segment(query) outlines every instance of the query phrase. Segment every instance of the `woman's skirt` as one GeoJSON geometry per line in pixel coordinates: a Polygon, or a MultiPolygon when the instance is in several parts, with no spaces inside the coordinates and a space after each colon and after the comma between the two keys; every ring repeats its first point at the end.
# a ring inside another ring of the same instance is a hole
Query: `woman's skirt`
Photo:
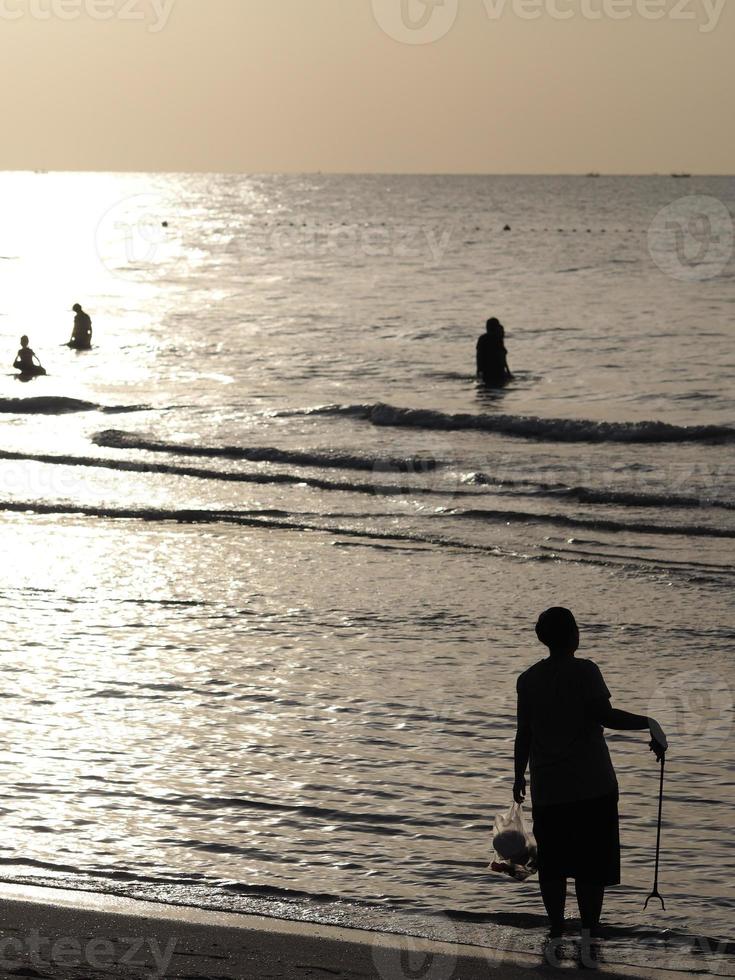
{"type": "Polygon", "coordinates": [[[620,855],[618,801],[618,792],[603,797],[567,803],[533,807],[533,831],[537,842],[539,871],[543,876],[573,878],[610,886],[620,884],[620,855]]]}

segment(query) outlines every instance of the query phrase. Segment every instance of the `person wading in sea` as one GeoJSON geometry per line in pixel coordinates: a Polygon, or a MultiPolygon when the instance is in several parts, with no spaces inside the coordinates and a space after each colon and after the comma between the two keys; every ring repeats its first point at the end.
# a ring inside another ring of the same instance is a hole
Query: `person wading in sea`
{"type": "Polygon", "coordinates": [[[92,321],[88,314],[83,310],[81,305],[77,303],[72,308],[75,315],[74,325],[71,337],[68,343],[69,347],[77,349],[89,349],[92,345],[92,321]]]}
{"type": "Polygon", "coordinates": [[[486,332],[478,339],[476,351],[477,373],[487,387],[501,387],[514,378],[508,365],[504,328],[497,318],[492,318],[487,321],[486,332]]]}
{"type": "Polygon", "coordinates": [[[46,373],[34,351],[30,348],[28,336],[24,335],[20,339],[21,346],[14,362],[13,367],[18,370],[24,375],[41,375],[46,373]]]}
{"type": "Polygon", "coordinates": [[[542,613],[535,628],[539,640],[549,648],[549,656],[521,674],[517,682],[517,731],[515,743],[515,781],[512,795],[518,804],[524,801],[526,790],[525,772],[530,760],[533,831],[537,842],[540,891],[549,918],[550,938],[558,938],[563,932],[568,877],[574,879],[583,932],[588,938],[600,935],[600,919],[606,887],[620,884],[620,855],[618,813],[618,784],[604,735],[603,728],[625,731],[650,730],[650,747],[660,762],[668,747],[664,733],[656,720],[612,708],[611,696],[599,669],[593,661],[574,657],[579,645],[579,630],[572,612],[559,606],[542,613]]]}

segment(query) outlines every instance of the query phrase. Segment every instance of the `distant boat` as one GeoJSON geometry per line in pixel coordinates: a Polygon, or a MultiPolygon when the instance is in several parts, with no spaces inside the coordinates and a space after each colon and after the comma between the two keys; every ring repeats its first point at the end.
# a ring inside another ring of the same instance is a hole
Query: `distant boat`
{"type": "Polygon", "coordinates": [[[672,173],[671,176],[676,179],[690,179],[692,175],[689,173],[672,173]]]}
{"type": "Polygon", "coordinates": [[[600,173],[596,172],[591,172],[585,175],[589,178],[598,178],[601,176],[600,173]]]}

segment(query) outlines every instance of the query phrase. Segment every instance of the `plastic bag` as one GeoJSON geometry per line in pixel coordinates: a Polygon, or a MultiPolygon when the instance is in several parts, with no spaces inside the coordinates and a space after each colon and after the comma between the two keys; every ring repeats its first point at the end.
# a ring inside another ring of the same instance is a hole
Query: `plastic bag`
{"type": "Polygon", "coordinates": [[[519,881],[524,881],[537,871],[537,845],[532,833],[526,827],[523,820],[522,805],[514,803],[506,813],[496,816],[493,831],[493,844],[494,858],[489,867],[492,872],[508,876],[519,881]]]}

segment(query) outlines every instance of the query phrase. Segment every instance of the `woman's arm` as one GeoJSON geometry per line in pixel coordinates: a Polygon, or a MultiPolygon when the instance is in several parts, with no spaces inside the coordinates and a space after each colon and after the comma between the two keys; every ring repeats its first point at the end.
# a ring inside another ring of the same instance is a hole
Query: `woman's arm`
{"type": "Polygon", "coordinates": [[[649,726],[649,721],[648,717],[631,713],[621,710],[613,708],[609,700],[605,700],[603,708],[599,712],[597,716],[603,727],[613,730],[629,731],[646,730],[649,726]]]}
{"type": "Polygon", "coordinates": [[[656,720],[647,716],[638,715],[618,709],[613,708],[609,700],[601,698],[593,702],[592,706],[594,720],[604,727],[612,730],[625,731],[639,731],[648,729],[652,737],[649,745],[659,762],[664,755],[668,748],[668,742],[662,728],[656,720]]]}
{"type": "Polygon", "coordinates": [[[530,756],[531,736],[531,730],[522,708],[521,699],[519,694],[517,709],[517,729],[514,748],[514,760],[515,776],[513,794],[515,802],[521,804],[525,798],[526,792],[526,782],[525,775],[530,756]]]}
{"type": "Polygon", "coordinates": [[[528,765],[530,754],[530,733],[523,732],[519,730],[516,735],[514,752],[515,772],[515,777],[513,791],[513,796],[516,803],[523,803],[526,793],[526,784],[525,773],[528,765]]]}

